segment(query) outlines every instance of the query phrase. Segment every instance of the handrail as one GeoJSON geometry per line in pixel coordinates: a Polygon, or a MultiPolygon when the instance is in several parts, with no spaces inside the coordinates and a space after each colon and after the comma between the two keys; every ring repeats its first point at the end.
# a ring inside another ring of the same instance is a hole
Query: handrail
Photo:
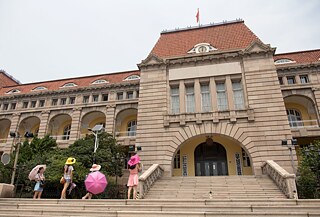
{"type": "Polygon", "coordinates": [[[65,140],[69,140],[70,139],[70,135],[50,135],[50,138],[54,139],[58,141],[65,140]]]}
{"type": "Polygon", "coordinates": [[[298,199],[297,189],[296,186],[295,180],[295,176],[294,174],[290,174],[276,163],[272,160],[267,160],[262,166],[262,173],[265,174],[269,175],[269,176],[276,184],[283,193],[290,199],[298,199]]]}
{"type": "Polygon", "coordinates": [[[291,128],[306,128],[319,127],[318,120],[316,119],[312,119],[314,120],[304,120],[296,121],[290,120],[289,123],[291,128]]]}
{"type": "Polygon", "coordinates": [[[160,166],[159,164],[153,164],[152,166],[139,177],[139,198],[143,199],[154,183],[162,176],[164,171],[160,166]]]}
{"type": "Polygon", "coordinates": [[[117,137],[135,137],[136,135],[136,131],[116,131],[115,134],[117,137]]]}

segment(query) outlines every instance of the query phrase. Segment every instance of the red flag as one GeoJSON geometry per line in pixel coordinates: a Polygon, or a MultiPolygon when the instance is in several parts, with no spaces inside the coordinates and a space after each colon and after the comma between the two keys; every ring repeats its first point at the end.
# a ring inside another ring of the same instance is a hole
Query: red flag
{"type": "Polygon", "coordinates": [[[199,12],[199,8],[198,7],[196,17],[197,23],[199,23],[199,14],[200,16],[199,12]]]}

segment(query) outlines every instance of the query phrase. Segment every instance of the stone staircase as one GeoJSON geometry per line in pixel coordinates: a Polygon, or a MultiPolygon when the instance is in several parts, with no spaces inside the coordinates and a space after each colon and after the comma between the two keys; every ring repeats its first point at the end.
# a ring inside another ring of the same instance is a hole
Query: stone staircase
{"type": "Polygon", "coordinates": [[[264,217],[268,216],[279,217],[320,217],[320,200],[305,200],[283,199],[214,199],[210,200],[198,199],[186,200],[188,199],[154,199],[132,200],[81,200],[77,199],[71,200],[45,199],[41,200],[25,199],[12,199],[0,198],[0,216],[11,217],[72,217],[86,216],[89,217],[100,217],[104,216],[117,217],[157,217],[161,216],[172,217],[180,216],[201,217],[206,217],[210,216],[215,217],[252,217],[264,217]]]}
{"type": "Polygon", "coordinates": [[[282,199],[286,198],[273,181],[267,176],[213,176],[211,177],[163,177],[156,181],[145,197],[147,199],[219,199],[259,199],[276,199],[274,198],[282,199]]]}

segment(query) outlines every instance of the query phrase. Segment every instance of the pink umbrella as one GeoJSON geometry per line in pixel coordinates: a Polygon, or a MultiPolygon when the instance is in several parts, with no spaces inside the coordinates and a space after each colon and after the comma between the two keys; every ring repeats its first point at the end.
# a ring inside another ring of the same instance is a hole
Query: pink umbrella
{"type": "Polygon", "coordinates": [[[106,179],[105,175],[98,171],[94,172],[93,172],[88,175],[85,181],[85,186],[88,192],[92,193],[93,194],[97,194],[102,193],[105,189],[108,183],[106,179]]]}
{"type": "Polygon", "coordinates": [[[46,169],[46,165],[38,165],[34,167],[29,174],[28,178],[31,180],[34,180],[37,173],[38,173],[39,169],[39,168],[43,167],[45,171],[46,169]]]}
{"type": "Polygon", "coordinates": [[[140,162],[140,158],[137,154],[133,156],[132,156],[128,162],[129,165],[132,166],[138,164],[140,162]]]}

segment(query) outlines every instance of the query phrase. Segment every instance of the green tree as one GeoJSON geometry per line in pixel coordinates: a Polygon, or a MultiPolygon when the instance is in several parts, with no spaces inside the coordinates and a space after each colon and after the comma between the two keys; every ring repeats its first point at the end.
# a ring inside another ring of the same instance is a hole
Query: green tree
{"type": "Polygon", "coordinates": [[[297,179],[299,197],[302,198],[306,198],[311,199],[316,198],[320,198],[320,141],[315,141],[315,142],[310,145],[310,146],[303,148],[301,153],[302,157],[302,161],[300,162],[298,172],[299,170],[299,176],[297,179]]]}

